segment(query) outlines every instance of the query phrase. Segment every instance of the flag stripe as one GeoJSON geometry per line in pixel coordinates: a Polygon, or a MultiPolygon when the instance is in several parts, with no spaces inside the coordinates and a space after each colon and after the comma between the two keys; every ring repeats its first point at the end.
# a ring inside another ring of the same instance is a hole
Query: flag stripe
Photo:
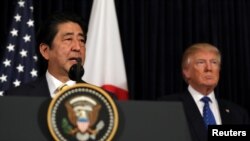
{"type": "Polygon", "coordinates": [[[120,100],[127,100],[128,98],[128,91],[112,85],[102,85],[102,88],[114,94],[116,94],[117,98],[120,100]]]}

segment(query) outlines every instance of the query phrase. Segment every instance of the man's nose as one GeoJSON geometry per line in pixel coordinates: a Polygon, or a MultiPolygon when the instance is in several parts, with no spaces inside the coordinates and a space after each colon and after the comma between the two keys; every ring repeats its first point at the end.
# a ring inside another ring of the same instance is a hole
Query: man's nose
{"type": "Polygon", "coordinates": [[[209,62],[207,62],[206,65],[206,70],[211,70],[212,68],[212,64],[209,62]]]}
{"type": "Polygon", "coordinates": [[[76,40],[73,41],[72,50],[75,51],[80,51],[81,46],[81,42],[80,42],[76,40]]]}

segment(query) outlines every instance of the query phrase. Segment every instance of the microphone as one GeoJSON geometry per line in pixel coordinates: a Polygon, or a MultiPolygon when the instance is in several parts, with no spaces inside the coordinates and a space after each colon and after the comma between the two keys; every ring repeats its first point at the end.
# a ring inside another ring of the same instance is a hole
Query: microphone
{"type": "Polygon", "coordinates": [[[71,68],[69,70],[68,75],[70,79],[76,81],[78,83],[83,82],[82,79],[81,79],[84,73],[84,69],[81,64],[82,61],[81,58],[77,58],[77,63],[71,66],[71,68]]]}

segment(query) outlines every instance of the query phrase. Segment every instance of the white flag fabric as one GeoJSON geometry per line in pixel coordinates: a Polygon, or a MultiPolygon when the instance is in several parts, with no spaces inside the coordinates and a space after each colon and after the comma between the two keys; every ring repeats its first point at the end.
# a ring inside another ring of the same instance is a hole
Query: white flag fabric
{"type": "Polygon", "coordinates": [[[90,18],[87,37],[86,48],[86,58],[84,66],[85,72],[83,79],[87,82],[99,86],[112,93],[116,95],[119,100],[128,100],[128,91],[126,73],[123,56],[120,36],[115,7],[114,0],[94,0],[93,3],[90,18]]]}

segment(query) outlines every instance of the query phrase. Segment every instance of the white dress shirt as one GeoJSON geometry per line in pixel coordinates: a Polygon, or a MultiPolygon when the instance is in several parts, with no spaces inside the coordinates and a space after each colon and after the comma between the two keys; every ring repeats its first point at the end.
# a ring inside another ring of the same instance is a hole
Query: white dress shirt
{"type": "Polygon", "coordinates": [[[75,84],[76,84],[76,82],[71,80],[70,80],[65,83],[64,83],[57,79],[48,72],[48,69],[46,72],[46,80],[47,80],[50,93],[50,95],[52,98],[55,97],[55,92],[57,88],[65,84],[69,86],[71,86],[75,84]]]}
{"type": "MultiPolygon", "coordinates": [[[[209,105],[214,115],[216,122],[217,125],[221,125],[222,124],[221,121],[221,117],[220,115],[218,103],[215,97],[214,91],[213,91],[207,95],[211,100],[211,102],[209,102],[209,105]]],[[[205,96],[204,95],[197,91],[191,86],[189,84],[188,89],[188,90],[193,98],[202,116],[203,116],[203,111],[204,101],[203,103],[200,99],[205,96]]]]}

